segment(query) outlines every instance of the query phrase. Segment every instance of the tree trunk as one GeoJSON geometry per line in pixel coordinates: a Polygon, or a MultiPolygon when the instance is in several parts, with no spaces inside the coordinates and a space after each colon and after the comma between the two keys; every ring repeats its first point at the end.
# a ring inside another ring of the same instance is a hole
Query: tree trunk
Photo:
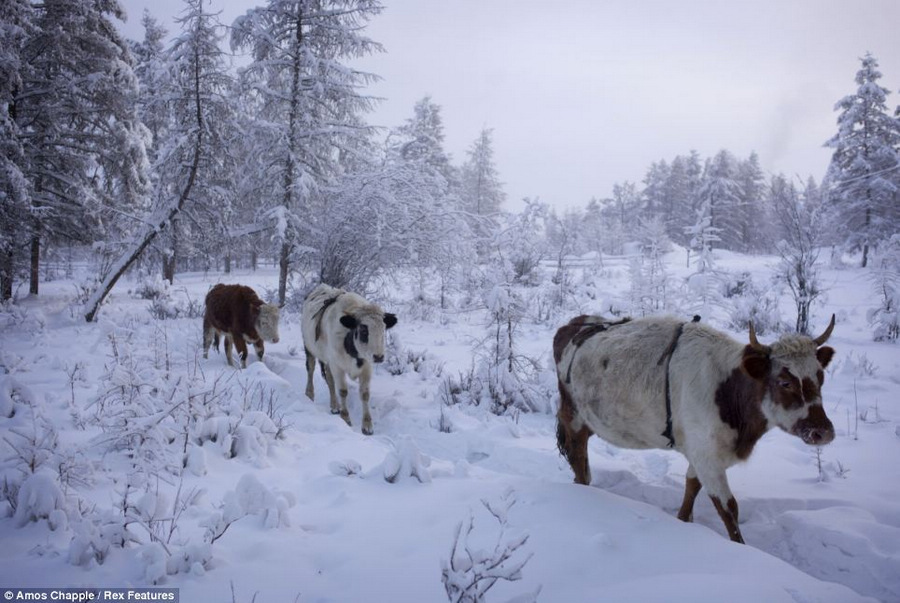
{"type": "Polygon", "coordinates": [[[290,245],[287,243],[283,243],[280,254],[279,263],[279,278],[278,301],[278,305],[282,307],[284,306],[286,298],[286,288],[289,271],[290,245]]]}
{"type": "Polygon", "coordinates": [[[14,273],[14,254],[11,244],[8,248],[4,249],[0,253],[0,301],[5,301],[12,298],[14,273]]]}
{"type": "Polygon", "coordinates": [[[102,303],[120,278],[141,255],[159,233],[167,228],[182,209],[189,196],[197,175],[203,140],[203,118],[200,91],[200,75],[199,56],[195,56],[194,68],[194,104],[196,120],[196,136],[193,156],[186,184],[174,206],[170,207],[158,222],[150,226],[145,233],[142,240],[116,262],[110,271],[90,297],[85,305],[85,312],[84,316],[87,322],[93,321],[102,303]]]}
{"type": "Polygon", "coordinates": [[[231,274],[232,260],[231,253],[229,252],[225,254],[224,263],[224,270],[225,274],[231,274]]]}
{"type": "Polygon", "coordinates": [[[33,295],[38,295],[39,291],[40,246],[40,223],[38,219],[35,219],[35,231],[32,236],[30,246],[31,250],[30,257],[30,280],[29,293],[33,295]]]}
{"type": "Polygon", "coordinates": [[[164,253],[162,260],[162,273],[163,279],[167,281],[171,284],[174,284],[174,275],[176,270],[177,258],[177,222],[173,220],[171,224],[171,244],[168,255],[164,253]]]}

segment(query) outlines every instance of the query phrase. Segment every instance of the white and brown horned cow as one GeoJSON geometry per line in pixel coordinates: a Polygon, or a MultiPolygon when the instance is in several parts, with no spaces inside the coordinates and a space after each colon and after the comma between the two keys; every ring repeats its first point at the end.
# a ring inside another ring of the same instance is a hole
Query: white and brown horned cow
{"type": "Polygon", "coordinates": [[[308,376],[306,394],[310,400],[314,400],[314,387],[313,382],[316,360],[320,362],[323,375],[329,388],[331,413],[340,415],[350,426],[351,422],[346,403],[348,392],[346,377],[359,381],[359,388],[363,411],[362,432],[367,435],[373,434],[372,420],[369,407],[371,377],[374,363],[383,362],[385,351],[385,330],[394,326],[397,321],[396,316],[369,302],[357,294],[320,284],[307,295],[303,306],[301,327],[306,356],[306,364],[308,376]],[[340,405],[337,396],[338,392],[340,396],[340,405]]]}
{"type": "Polygon", "coordinates": [[[615,446],[634,449],[675,448],[688,459],[684,498],[677,517],[684,521],[692,521],[694,500],[704,486],[733,541],[744,542],[738,524],[738,507],[727,482],[726,469],[748,458],[761,435],[776,426],[812,445],[826,445],[834,439],[834,429],[823,408],[821,393],[825,370],[835,351],[824,345],[834,327],[834,315],[824,334],[814,338],[797,334],[786,335],[770,345],[760,344],[751,323],[748,345],[697,321],[686,322],[668,316],[611,321],[599,316],[579,316],[557,331],[553,344],[560,395],[557,436],[559,448],[573,469],[576,483],[591,483],[587,442],[594,433],[615,446]]]}

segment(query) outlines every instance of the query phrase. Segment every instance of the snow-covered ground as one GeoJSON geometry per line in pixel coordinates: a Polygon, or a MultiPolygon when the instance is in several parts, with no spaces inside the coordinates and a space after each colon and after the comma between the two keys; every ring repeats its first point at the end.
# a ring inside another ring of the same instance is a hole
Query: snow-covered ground
{"type": "MultiPolygon", "coordinates": [[[[900,600],[900,354],[895,344],[873,342],[865,313],[874,303],[864,271],[822,268],[827,297],[815,311],[814,330],[821,331],[833,311],[838,324],[829,343],[838,351],[824,385],[825,407],[837,430],[836,440],[819,452],[781,431],[767,433],[748,462],[728,472],[740,508],[745,547],[730,542],[710,501],[699,497],[693,525],[677,520],[687,462],[675,452],[620,450],[593,437],[589,448],[594,482],[590,488],[573,484],[571,471],[556,450],[554,414],[494,415],[482,408],[458,405],[440,410],[441,380],[472,367],[472,345],[486,333],[484,311],[413,312],[398,293],[384,304],[400,318],[393,332],[401,351],[427,352],[425,362],[396,376],[381,365],[371,384],[375,436],[361,435],[358,392],[351,386],[351,427],[329,412],[325,383],[317,372],[315,404],[304,397],[306,378],[297,313],[283,312],[280,344],[268,344],[264,363],[252,358],[243,372],[226,366],[221,353],[202,359],[200,318],[154,319],[132,281],[119,284],[95,324],[84,324],[74,304],[78,288],[66,279],[44,284],[41,296],[0,312],[0,424],[4,483],[0,503],[0,586],[164,586],[179,587],[182,601],[446,601],[441,571],[457,578],[465,571],[466,546],[476,560],[507,548],[510,565],[525,562],[518,582],[498,582],[486,597],[493,602],[537,594],[538,601],[815,601],[900,600]],[[456,529],[462,523],[455,563],[448,567],[456,529]],[[130,403],[140,410],[122,418],[130,403]]],[[[628,264],[610,260],[598,272],[595,300],[581,295],[559,319],[519,326],[519,349],[548,366],[553,331],[576,311],[600,312],[628,288],[628,264]]],[[[242,282],[262,293],[276,284],[274,271],[178,275],[172,298],[197,302],[214,282],[242,282]]],[[[766,288],[775,259],[720,255],[719,269],[750,272],[766,288]]],[[[715,308],[704,319],[726,329],[723,310],[715,308]]],[[[682,276],[684,256],[669,256],[673,277],[682,276]]],[[[781,301],[783,318],[791,318],[790,298],[781,301]]],[[[553,373],[543,375],[551,392],[553,373]]]]}

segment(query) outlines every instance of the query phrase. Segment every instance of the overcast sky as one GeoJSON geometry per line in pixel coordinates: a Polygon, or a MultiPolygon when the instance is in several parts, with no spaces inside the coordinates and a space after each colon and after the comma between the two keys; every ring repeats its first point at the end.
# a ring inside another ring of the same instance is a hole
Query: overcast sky
{"type": "MultiPolygon", "coordinates": [[[[385,10],[368,25],[368,36],[384,45],[386,52],[357,64],[383,78],[370,92],[385,99],[369,119],[374,124],[393,128],[411,117],[415,102],[428,94],[442,107],[447,149],[459,165],[483,126],[494,129],[495,159],[513,210],[522,197],[536,197],[561,207],[583,206],[592,197],[609,197],[614,182],[641,182],[651,162],[696,150],[705,158],[724,148],[743,158],[755,149],[765,171],[822,179],[831,153],[821,145],[836,132],[834,103],[854,90],[859,58],[869,50],[878,58],[891,109],[900,104],[900,0],[768,0],[752,2],[673,0],[644,1],[565,0],[384,0],[385,10]]],[[[183,9],[180,0],[121,0],[130,18],[122,28],[128,37],[142,39],[141,14],[146,7],[174,33],[171,19],[183,9]]],[[[213,0],[225,24],[263,0],[213,0]]]]}

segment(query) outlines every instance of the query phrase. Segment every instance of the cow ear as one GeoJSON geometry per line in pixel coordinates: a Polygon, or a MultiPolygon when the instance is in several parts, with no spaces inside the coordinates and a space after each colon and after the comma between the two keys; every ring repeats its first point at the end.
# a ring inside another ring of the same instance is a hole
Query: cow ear
{"type": "Polygon", "coordinates": [[[345,327],[349,329],[353,329],[357,326],[358,322],[353,316],[347,314],[343,314],[340,319],[340,323],[345,327]]]}
{"type": "Polygon", "coordinates": [[[827,367],[834,355],[835,351],[834,349],[828,346],[820,347],[816,352],[816,356],[819,362],[823,369],[827,367]]]}
{"type": "Polygon", "coordinates": [[[386,329],[389,329],[396,325],[397,321],[396,315],[391,313],[385,313],[383,319],[386,329]]]}
{"type": "Polygon", "coordinates": [[[769,373],[771,369],[771,361],[768,354],[762,352],[749,345],[745,347],[741,365],[746,374],[752,378],[758,380],[764,379],[769,373]]]}

